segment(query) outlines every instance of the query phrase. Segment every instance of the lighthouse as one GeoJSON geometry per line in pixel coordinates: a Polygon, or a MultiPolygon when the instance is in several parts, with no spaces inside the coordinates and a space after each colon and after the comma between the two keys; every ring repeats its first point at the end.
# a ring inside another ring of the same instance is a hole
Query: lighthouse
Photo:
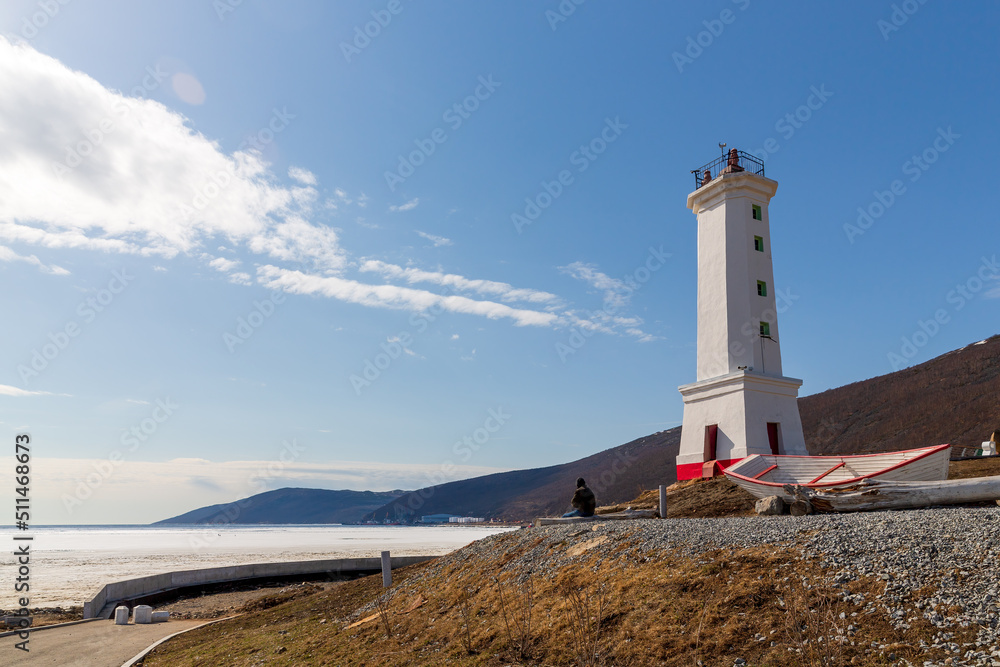
{"type": "Polygon", "coordinates": [[[687,205],[697,217],[698,286],[697,291],[697,381],[678,387],[684,402],[681,443],[676,461],[678,480],[709,476],[751,454],[807,454],[797,402],[798,390],[803,381],[783,375],[773,272],[768,206],[777,189],[777,182],[765,177],[763,163],[752,155],[732,148],[728,153],[695,171],[695,190],[687,196],[687,205]]]}

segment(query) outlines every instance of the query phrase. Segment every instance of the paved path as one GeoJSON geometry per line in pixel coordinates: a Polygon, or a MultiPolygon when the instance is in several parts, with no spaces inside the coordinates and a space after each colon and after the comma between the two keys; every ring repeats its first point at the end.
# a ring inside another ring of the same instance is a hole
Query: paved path
{"type": "Polygon", "coordinates": [[[16,636],[0,637],[0,665],[9,665],[19,667],[119,667],[148,646],[167,636],[209,622],[205,620],[173,620],[158,624],[116,626],[109,619],[31,632],[28,654],[14,647],[21,640],[16,636]]]}

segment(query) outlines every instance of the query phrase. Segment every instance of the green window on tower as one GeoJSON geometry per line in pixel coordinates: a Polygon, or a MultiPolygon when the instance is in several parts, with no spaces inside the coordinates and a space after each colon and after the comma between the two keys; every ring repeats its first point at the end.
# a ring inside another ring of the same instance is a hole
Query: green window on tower
{"type": "Polygon", "coordinates": [[[757,292],[759,296],[766,297],[767,293],[766,283],[763,281],[757,281],[757,292]]]}
{"type": "Polygon", "coordinates": [[[764,246],[762,237],[758,236],[754,236],[754,249],[759,252],[764,252],[764,246]]]}
{"type": "Polygon", "coordinates": [[[754,220],[762,220],[762,213],[760,205],[752,205],[752,216],[754,220]]]}
{"type": "Polygon", "coordinates": [[[769,323],[761,320],[759,330],[761,336],[770,336],[769,329],[769,323]]]}

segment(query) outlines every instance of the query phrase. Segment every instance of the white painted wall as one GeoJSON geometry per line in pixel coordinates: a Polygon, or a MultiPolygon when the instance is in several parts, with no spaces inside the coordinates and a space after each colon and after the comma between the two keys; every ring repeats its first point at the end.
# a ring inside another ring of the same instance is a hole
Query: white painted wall
{"type": "Polygon", "coordinates": [[[698,321],[697,382],[679,388],[685,403],[681,445],[677,465],[703,462],[704,434],[706,425],[719,424],[716,459],[740,458],[753,453],[770,453],[766,422],[780,423],[781,453],[806,454],[796,397],[801,381],[783,376],[775,296],[768,205],[778,186],[774,180],[744,172],[721,175],[688,196],[688,206],[698,217],[698,321]],[[759,321],[769,322],[772,340],[759,337],[759,321]],[[758,296],[757,280],[767,283],[767,296],[758,296]],[[752,204],[761,206],[762,220],[753,220],[752,204]],[[763,238],[764,252],[754,250],[754,236],[763,238]]]}

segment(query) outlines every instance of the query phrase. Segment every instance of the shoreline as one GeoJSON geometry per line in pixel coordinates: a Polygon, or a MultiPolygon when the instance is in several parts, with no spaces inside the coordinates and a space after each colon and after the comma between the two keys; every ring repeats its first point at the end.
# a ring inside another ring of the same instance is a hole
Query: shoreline
{"type": "MultiPolygon", "coordinates": [[[[161,528],[123,529],[119,527],[44,529],[35,531],[31,609],[69,609],[81,606],[107,584],[122,580],[172,572],[253,564],[378,557],[383,550],[389,550],[393,556],[416,555],[443,555],[483,536],[508,531],[513,528],[481,528],[471,531],[435,530],[434,526],[416,530],[405,527],[351,527],[322,525],[294,527],[254,527],[225,530],[161,528]]],[[[0,606],[12,606],[13,600],[0,597],[0,606]]]]}

